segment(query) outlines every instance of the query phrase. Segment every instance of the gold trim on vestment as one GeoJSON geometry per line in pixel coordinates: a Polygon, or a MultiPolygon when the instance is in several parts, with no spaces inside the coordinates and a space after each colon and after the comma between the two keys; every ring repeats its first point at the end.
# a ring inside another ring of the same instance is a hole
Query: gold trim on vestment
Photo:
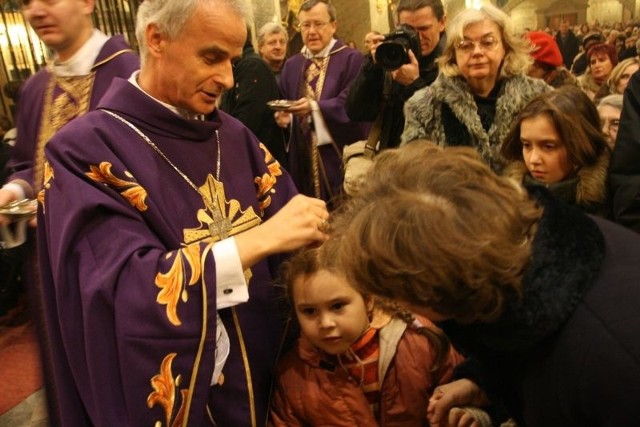
{"type": "Polygon", "coordinates": [[[34,170],[33,193],[37,194],[42,186],[44,158],[44,150],[47,143],[58,130],[74,118],[84,114],[88,111],[95,75],[95,71],[85,76],[62,77],[51,74],[46,88],[42,113],[39,130],[36,140],[36,149],[34,157],[34,170]],[[63,91],[54,99],[54,93],[57,86],[63,91]]]}
{"type": "Polygon", "coordinates": [[[249,361],[245,343],[244,340],[241,327],[235,307],[232,307],[231,310],[233,317],[234,324],[238,334],[238,341],[240,345],[245,372],[247,384],[251,418],[251,427],[257,427],[256,415],[255,400],[249,361]]]}
{"type": "MultiPolygon", "coordinates": [[[[203,312],[202,321],[202,329],[200,342],[194,363],[191,376],[183,425],[184,427],[188,426],[189,413],[196,384],[200,363],[204,349],[207,331],[208,311],[208,299],[206,282],[205,278],[205,274],[202,274],[201,284],[202,282],[202,308],[203,312]]],[[[205,262],[209,257],[209,255],[215,243],[213,242],[207,245],[201,256],[201,271],[205,272],[205,262]]],[[[208,402],[208,395],[206,400],[208,402]]]]}
{"type": "Polygon", "coordinates": [[[101,61],[96,63],[91,67],[91,71],[93,71],[100,66],[108,62],[114,58],[122,54],[130,52],[135,52],[131,49],[127,48],[128,49],[123,49],[114,53],[101,61]]]}

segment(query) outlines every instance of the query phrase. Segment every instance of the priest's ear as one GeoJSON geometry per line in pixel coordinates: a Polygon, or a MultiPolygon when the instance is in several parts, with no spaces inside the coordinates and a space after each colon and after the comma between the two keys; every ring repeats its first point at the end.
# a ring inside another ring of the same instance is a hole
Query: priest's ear
{"type": "Polygon", "coordinates": [[[166,44],[169,40],[165,32],[161,31],[157,24],[153,23],[149,23],[145,30],[145,41],[149,55],[157,58],[161,55],[164,50],[166,44]]]}

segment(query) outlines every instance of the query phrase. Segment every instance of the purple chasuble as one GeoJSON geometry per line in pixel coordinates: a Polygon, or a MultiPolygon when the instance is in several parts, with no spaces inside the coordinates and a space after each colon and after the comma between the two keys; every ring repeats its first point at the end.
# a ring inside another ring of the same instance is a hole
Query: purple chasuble
{"type": "Polygon", "coordinates": [[[115,80],[99,107],[116,113],[133,123],[200,189],[198,194],[165,160],[129,127],[99,109],[69,123],[45,148],[50,167],[46,172],[42,208],[39,213],[39,253],[49,335],[63,425],[141,426],[160,425],[213,425],[209,415],[218,426],[265,425],[272,378],[284,326],[275,304],[281,296],[272,282],[280,257],[269,258],[248,269],[249,302],[219,312],[230,338],[231,350],[223,371],[223,385],[210,386],[214,364],[216,340],[216,269],[208,226],[215,216],[210,209],[214,198],[232,227],[231,236],[255,226],[273,216],[296,192],[292,180],[246,127],[226,113],[215,111],[207,122],[181,118],[121,78],[115,80]],[[215,130],[219,130],[220,158],[215,130]],[[217,162],[221,167],[218,181],[217,162]]]}
{"type": "MultiPolygon", "coordinates": [[[[17,117],[17,140],[8,166],[14,169],[14,173],[8,177],[8,181],[19,179],[24,181],[34,188],[34,168],[42,166],[34,163],[38,135],[40,131],[46,91],[52,75],[46,68],[41,70],[25,82],[20,92],[17,117]]],[[[139,69],[139,59],[137,55],[125,41],[121,35],[110,37],[102,48],[96,59],[94,68],[95,76],[91,90],[90,100],[88,110],[94,110],[105,93],[114,77],[129,78],[133,72],[139,69]]],[[[55,88],[54,97],[59,93],[59,88],[55,88]]],[[[35,197],[35,194],[27,194],[28,197],[35,197]]]]}
{"type": "MultiPolygon", "coordinates": [[[[363,58],[357,50],[346,47],[342,41],[338,40],[329,54],[329,61],[320,96],[317,100],[328,129],[336,145],[321,145],[319,151],[331,191],[330,192],[321,178],[321,197],[328,202],[331,193],[335,196],[340,194],[344,177],[342,166],[342,151],[345,145],[367,138],[370,126],[368,122],[353,122],[348,117],[345,104],[349,88],[359,72],[363,58]]],[[[303,122],[307,118],[294,120],[289,151],[289,168],[300,191],[308,195],[314,195],[312,178],[310,148],[311,141],[308,128],[303,122]]],[[[300,53],[291,57],[285,63],[279,81],[281,91],[283,98],[295,100],[305,96],[305,71],[311,62],[300,53]]]]}

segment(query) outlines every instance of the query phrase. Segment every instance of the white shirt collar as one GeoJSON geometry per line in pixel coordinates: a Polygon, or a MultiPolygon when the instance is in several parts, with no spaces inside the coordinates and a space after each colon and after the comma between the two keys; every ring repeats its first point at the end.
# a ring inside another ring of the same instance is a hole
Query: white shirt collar
{"type": "Polygon", "coordinates": [[[303,45],[301,52],[304,57],[308,59],[313,58],[323,58],[329,56],[329,54],[337,41],[337,39],[333,38],[330,42],[323,50],[316,54],[311,53],[307,47],[303,45]]]}
{"type": "Polygon", "coordinates": [[[63,62],[59,61],[56,54],[52,59],[51,66],[51,70],[55,75],[68,77],[69,76],[81,76],[89,74],[102,48],[110,37],[96,29],[93,29],[92,35],[78,51],[70,58],[63,62]]]}
{"type": "Polygon", "coordinates": [[[183,109],[174,106],[159,100],[148,93],[141,88],[138,83],[138,76],[141,70],[136,70],[131,76],[128,80],[129,82],[146,95],[153,100],[162,105],[177,115],[186,119],[193,120],[204,120],[204,116],[201,114],[195,114],[183,109]]]}

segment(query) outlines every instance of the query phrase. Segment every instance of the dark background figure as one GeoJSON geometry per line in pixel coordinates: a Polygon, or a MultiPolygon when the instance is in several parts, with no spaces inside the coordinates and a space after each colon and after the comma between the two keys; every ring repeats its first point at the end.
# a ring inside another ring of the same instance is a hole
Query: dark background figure
{"type": "Polygon", "coordinates": [[[586,54],[590,47],[596,44],[604,42],[605,40],[604,36],[599,32],[593,32],[584,36],[582,44],[583,51],[578,54],[575,58],[570,68],[571,72],[575,75],[578,76],[582,74],[586,71],[588,64],[587,56],[586,54]]]}
{"type": "Polygon", "coordinates": [[[224,93],[219,109],[226,112],[239,120],[252,131],[278,161],[286,168],[288,163],[284,132],[275,122],[273,113],[267,105],[268,101],[279,99],[280,93],[275,76],[265,61],[253,50],[251,33],[248,32],[241,59],[236,63],[233,71],[234,87],[224,93]]]}
{"type": "Polygon", "coordinates": [[[616,142],[613,152],[609,173],[609,181],[612,193],[613,207],[613,216],[615,221],[640,233],[640,73],[636,72],[631,78],[624,93],[623,106],[616,142]]]}
{"type": "Polygon", "coordinates": [[[290,9],[287,21],[288,37],[287,57],[290,57],[300,52],[304,45],[302,38],[301,32],[299,31],[296,12],[290,9]]]}
{"type": "Polygon", "coordinates": [[[636,57],[638,53],[636,46],[636,44],[639,39],[637,35],[626,37],[624,49],[619,53],[619,61],[623,61],[624,59],[636,57]]]}
{"type": "MultiPolygon", "coordinates": [[[[444,49],[446,19],[444,7],[441,0],[401,0],[396,10],[397,24],[412,27],[419,35],[421,46],[419,58],[414,58],[412,63],[405,64],[398,69],[390,72],[393,80],[381,124],[380,148],[394,147],[400,144],[400,137],[404,128],[404,117],[403,110],[405,102],[419,89],[431,84],[437,76],[438,68],[435,61],[444,49]]],[[[359,74],[351,88],[346,102],[347,113],[353,121],[374,121],[380,110],[382,101],[385,72],[381,66],[375,62],[373,57],[377,47],[384,39],[383,35],[378,34],[371,37],[373,46],[366,56],[359,74]]]]}
{"type": "Polygon", "coordinates": [[[5,142],[5,136],[13,127],[11,120],[7,117],[3,115],[0,115],[0,182],[4,182],[9,172],[6,168],[6,164],[10,156],[12,147],[9,143],[5,142]]]}
{"type": "Polygon", "coordinates": [[[580,45],[578,38],[569,27],[569,21],[563,20],[560,25],[560,29],[556,34],[555,38],[562,55],[564,64],[566,68],[570,68],[575,58],[579,51],[580,45]]]}

